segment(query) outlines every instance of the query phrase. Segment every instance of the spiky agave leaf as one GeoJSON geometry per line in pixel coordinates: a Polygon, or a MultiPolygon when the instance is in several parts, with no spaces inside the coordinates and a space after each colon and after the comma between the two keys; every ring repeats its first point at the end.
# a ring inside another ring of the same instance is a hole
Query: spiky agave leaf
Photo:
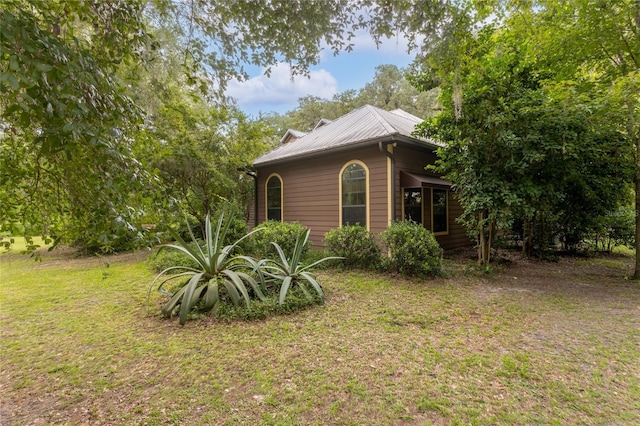
{"type": "MultiPolygon", "coordinates": [[[[262,293],[266,292],[265,279],[263,271],[263,267],[268,261],[268,259],[257,260],[249,256],[244,256],[240,255],[242,256],[237,256],[237,259],[245,261],[251,268],[251,274],[256,274],[257,278],[252,280],[259,286],[262,293]]],[[[231,265],[230,269],[234,270],[240,267],[247,267],[244,265],[231,265]]]]}
{"type": "Polygon", "coordinates": [[[322,288],[313,275],[312,275],[308,272],[301,272],[301,276],[312,285],[316,292],[320,297],[323,302],[324,302],[324,293],[322,288]]]}
{"type": "Polygon", "coordinates": [[[173,295],[163,306],[161,310],[162,315],[167,318],[171,317],[176,308],[181,301],[187,286],[184,286],[175,293],[173,295]]]}
{"type": "Polygon", "coordinates": [[[342,260],[346,258],[339,256],[329,256],[318,260],[308,265],[304,266],[297,271],[301,274],[303,273],[303,272],[313,268],[318,265],[324,262],[331,260],[342,260]]]}
{"type": "Polygon", "coordinates": [[[218,220],[215,233],[212,233],[210,220],[208,214],[205,223],[206,229],[205,238],[207,242],[207,247],[209,255],[210,265],[212,266],[216,265],[214,260],[220,252],[220,246],[225,240],[230,226],[231,220],[225,221],[224,218],[224,212],[222,212],[218,220]]]}
{"type": "Polygon", "coordinates": [[[235,307],[240,305],[240,294],[239,294],[237,289],[233,283],[228,279],[223,279],[222,284],[225,288],[227,292],[227,294],[231,299],[231,300],[235,307]]]}
{"type": "Polygon", "coordinates": [[[203,303],[203,312],[207,312],[217,307],[219,303],[219,293],[218,278],[213,278],[209,280],[206,286],[206,290],[202,299],[203,303]]]}
{"type": "Polygon", "coordinates": [[[187,244],[176,232],[173,236],[181,245],[171,244],[167,244],[163,245],[159,248],[158,253],[164,249],[173,249],[181,252],[185,254],[197,263],[201,267],[206,270],[207,268],[207,263],[205,259],[204,255],[198,244],[194,244],[198,250],[193,249],[191,245],[187,244]]]}
{"type": "MultiPolygon", "coordinates": [[[[172,245],[171,244],[162,246],[160,250],[164,247],[172,247],[181,251],[187,254],[200,265],[206,270],[207,266],[206,258],[205,254],[198,243],[191,229],[191,226],[187,226],[187,229],[193,243],[197,250],[195,250],[181,237],[179,233],[172,229],[169,230],[170,234],[176,241],[180,243],[180,246],[172,245]]],[[[188,221],[185,215],[185,220],[188,225],[188,221]]]]}
{"type": "MultiPolygon", "coordinates": [[[[184,277],[191,276],[195,273],[198,273],[198,271],[188,271],[181,273],[166,277],[158,286],[157,291],[164,295],[168,296],[172,296],[173,292],[168,291],[164,289],[164,285],[168,282],[184,277]]],[[[152,286],[150,286],[149,291],[149,295],[152,288],[152,286]]],[[[187,282],[186,280],[185,283],[187,282]]]]}
{"type": "Polygon", "coordinates": [[[298,284],[297,285],[302,291],[308,300],[312,300],[313,298],[307,287],[302,280],[298,279],[294,281],[294,284],[298,284]]]}
{"type": "Polygon", "coordinates": [[[284,273],[285,271],[288,276],[292,271],[292,269],[286,255],[284,253],[281,247],[275,242],[271,242],[272,246],[273,245],[277,252],[279,257],[280,257],[280,262],[275,262],[282,270],[284,273]]]}
{"type": "Polygon", "coordinates": [[[246,303],[246,306],[249,307],[250,305],[250,300],[248,292],[245,285],[244,285],[243,281],[240,277],[237,272],[227,269],[220,272],[227,276],[233,285],[242,295],[246,303]]]}
{"type": "Polygon", "coordinates": [[[286,276],[283,281],[280,289],[279,300],[279,305],[283,305],[290,287],[293,281],[293,277],[289,276],[286,276]]]}
{"type": "Polygon", "coordinates": [[[230,256],[236,245],[231,244],[226,246],[219,252],[214,256],[215,260],[213,264],[215,272],[218,273],[227,268],[227,266],[232,259],[230,256]]]}
{"type": "Polygon", "coordinates": [[[266,296],[264,294],[257,281],[252,277],[248,274],[240,271],[234,271],[244,283],[245,282],[249,284],[258,298],[262,301],[266,300],[266,296]]]}
{"type": "MultiPolygon", "coordinates": [[[[174,294],[163,289],[163,287],[166,282],[182,277],[191,275],[198,272],[197,270],[189,270],[178,274],[167,277],[164,281],[162,281],[159,285],[157,289],[161,294],[168,296],[172,296],[174,294]]],[[[147,298],[147,314],[150,315],[150,298],[152,289],[157,281],[167,273],[168,271],[180,269],[190,269],[192,268],[180,267],[170,267],[157,274],[148,289],[147,298]]]]}
{"type": "Polygon", "coordinates": [[[204,274],[203,272],[196,274],[192,277],[184,288],[185,289],[184,293],[182,297],[179,316],[179,322],[181,326],[185,324],[192,309],[196,304],[198,300],[198,297],[194,297],[194,294],[197,294],[196,291],[197,286],[204,274]]]}
{"type": "MultiPolygon", "coordinates": [[[[210,216],[208,212],[205,219],[205,241],[207,252],[208,257],[210,260],[213,256],[213,254],[216,250],[215,245],[214,247],[213,240],[210,216]]],[[[220,218],[222,220],[222,214],[220,218]]]]}
{"type": "Polygon", "coordinates": [[[292,267],[293,271],[291,272],[296,272],[300,264],[301,259],[302,255],[303,249],[309,239],[310,231],[308,228],[307,230],[297,236],[293,254],[290,263],[292,267]]]}

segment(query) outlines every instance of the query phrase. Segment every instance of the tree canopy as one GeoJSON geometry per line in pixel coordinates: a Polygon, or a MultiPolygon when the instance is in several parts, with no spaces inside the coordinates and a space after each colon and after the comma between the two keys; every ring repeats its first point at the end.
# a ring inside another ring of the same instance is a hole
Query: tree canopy
{"type": "Polygon", "coordinates": [[[628,201],[625,186],[633,180],[630,170],[634,160],[633,145],[638,146],[636,122],[638,110],[637,69],[639,6],[631,1],[605,2],[541,2],[530,4],[495,2],[496,22],[483,24],[479,30],[458,31],[455,38],[444,40],[426,56],[423,66],[425,73],[415,81],[425,87],[438,83],[442,88],[444,113],[422,126],[421,133],[436,136],[449,143],[441,151],[439,169],[453,180],[465,212],[462,219],[479,243],[479,259],[486,264],[490,259],[490,247],[498,229],[506,230],[517,220],[521,221],[525,253],[532,248],[535,233],[554,221],[559,225],[553,236],[560,237],[569,246],[584,239],[584,233],[593,227],[596,219],[628,201]]]}
{"type": "MultiPolygon", "coordinates": [[[[246,0],[232,2],[156,0],[67,2],[60,0],[3,0],[0,25],[0,232],[40,233],[57,241],[78,242],[90,249],[109,251],[132,239],[143,239],[142,226],[158,208],[179,204],[200,218],[220,198],[243,199],[238,166],[268,147],[274,121],[251,121],[226,103],[222,93],[229,78],[247,78],[245,67],[250,64],[267,67],[288,61],[294,73],[304,73],[324,52],[350,51],[356,33],[367,30],[378,42],[383,36],[402,35],[419,51],[415,73],[387,66],[378,67],[375,80],[361,90],[344,92],[328,101],[310,97],[301,99],[298,111],[276,119],[279,125],[307,130],[321,117],[333,119],[366,102],[389,109],[399,106],[423,118],[435,112],[432,92],[418,94],[408,83],[423,91],[439,87],[443,112],[419,129],[446,142],[439,168],[453,180],[465,210],[464,220],[481,242],[480,258],[488,261],[495,227],[520,226],[529,249],[543,224],[561,223],[567,245],[591,219],[625,202],[624,182],[636,182],[636,206],[640,205],[640,4],[633,0],[589,1],[538,0],[533,2],[414,0],[246,0]],[[579,218],[574,207],[580,204],[593,206],[589,217],[579,218]],[[635,160],[635,176],[629,177],[628,164],[635,160]]],[[[640,215],[636,215],[636,233],[640,232],[640,215]]]]}
{"type": "Polygon", "coordinates": [[[131,153],[132,132],[142,121],[141,111],[127,94],[116,75],[120,65],[139,61],[141,50],[148,40],[141,14],[142,6],[140,2],[107,3],[103,2],[71,2],[6,0],[0,13],[0,129],[0,161],[3,165],[0,177],[0,225],[4,231],[27,227],[46,236],[58,237],[72,228],[74,236],[107,246],[119,233],[131,230],[133,221],[138,212],[131,208],[131,201],[146,179],[145,172],[131,153]]]}
{"type": "MultiPolygon", "coordinates": [[[[167,0],[105,1],[70,2],[58,0],[5,0],[0,15],[0,142],[0,156],[3,166],[0,176],[0,232],[40,233],[57,241],[77,242],[92,249],[111,250],[130,234],[138,234],[151,207],[149,198],[158,180],[135,153],[146,135],[162,136],[153,119],[174,110],[153,93],[162,86],[148,71],[158,69],[158,62],[172,69],[170,77],[185,89],[180,95],[197,96],[195,89],[203,94],[207,103],[223,101],[224,84],[230,79],[246,77],[245,66],[250,64],[268,67],[280,62],[290,62],[294,72],[303,72],[318,60],[322,50],[337,52],[351,49],[351,41],[357,31],[370,30],[377,38],[393,33],[397,28],[391,22],[411,5],[410,1],[331,0],[323,2],[278,0],[223,2],[214,1],[182,2],[167,0]]],[[[434,2],[432,19],[439,17],[434,2]]]]}

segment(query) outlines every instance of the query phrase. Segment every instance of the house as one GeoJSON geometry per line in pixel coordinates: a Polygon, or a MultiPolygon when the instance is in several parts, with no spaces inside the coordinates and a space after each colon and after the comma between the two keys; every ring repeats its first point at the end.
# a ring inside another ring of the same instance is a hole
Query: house
{"type": "Polygon", "coordinates": [[[339,226],[360,224],[376,234],[385,230],[393,220],[408,219],[418,222],[433,232],[441,246],[446,249],[471,245],[463,227],[454,220],[461,212],[461,208],[452,195],[451,183],[425,171],[425,165],[435,162],[437,142],[411,135],[414,127],[423,120],[401,110],[386,111],[368,104],[333,121],[322,119],[310,133],[288,130],[274,150],[254,160],[256,187],[255,209],[249,222],[255,225],[266,220],[298,221],[311,229],[311,239],[315,247],[324,247],[324,233],[339,226]]]}

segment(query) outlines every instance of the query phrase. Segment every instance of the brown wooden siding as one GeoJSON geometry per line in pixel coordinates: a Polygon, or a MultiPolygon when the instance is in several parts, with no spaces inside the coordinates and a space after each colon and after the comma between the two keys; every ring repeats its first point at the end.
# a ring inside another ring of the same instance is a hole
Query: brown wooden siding
{"type": "MultiPolygon", "coordinates": [[[[273,173],[278,173],[283,181],[283,221],[297,221],[310,228],[313,247],[320,248],[324,247],[324,234],[330,230],[340,226],[339,175],[342,168],[347,162],[358,160],[366,164],[369,171],[369,196],[370,220],[369,229],[377,234],[387,229],[390,219],[388,215],[387,158],[385,154],[381,153],[377,145],[336,154],[324,154],[308,160],[298,160],[273,166],[258,167],[258,223],[265,221],[265,180],[273,173]]],[[[400,171],[422,174],[426,173],[424,166],[434,162],[436,157],[433,152],[400,144],[394,148],[395,173],[393,179],[395,187],[395,216],[398,220],[402,219],[402,207],[403,197],[400,185],[400,171]]],[[[462,211],[450,190],[448,199],[449,211],[449,234],[436,237],[441,246],[446,249],[467,246],[471,244],[462,226],[454,220],[462,211]]],[[[424,225],[430,228],[430,192],[424,187],[424,225]]]]}
{"type": "Polygon", "coordinates": [[[283,178],[283,192],[284,198],[283,221],[297,221],[310,228],[313,247],[320,248],[324,246],[324,234],[330,230],[340,226],[339,197],[339,175],[342,168],[348,161],[359,160],[366,164],[369,171],[369,188],[370,230],[377,233],[387,228],[387,185],[386,156],[380,152],[377,146],[335,154],[324,155],[310,160],[299,160],[279,165],[258,168],[258,223],[265,221],[265,179],[272,173],[276,172],[283,178]]]}
{"type": "MultiPolygon", "coordinates": [[[[400,143],[394,150],[395,166],[395,202],[396,219],[402,219],[402,212],[403,194],[400,185],[400,171],[421,174],[433,174],[433,172],[425,170],[426,164],[433,164],[436,159],[436,154],[426,149],[420,150],[400,143]]],[[[444,249],[449,249],[468,246],[472,244],[471,240],[467,236],[463,226],[458,223],[455,219],[463,212],[454,195],[453,191],[449,191],[448,201],[448,234],[435,236],[437,240],[444,249]]],[[[431,226],[431,194],[428,187],[423,187],[423,225],[429,229],[431,226]]]]}
{"type": "Polygon", "coordinates": [[[449,191],[448,203],[449,207],[449,234],[445,238],[441,238],[438,240],[441,246],[445,249],[449,249],[473,245],[473,243],[468,236],[464,227],[456,220],[462,213],[462,208],[457,200],[456,200],[454,192],[449,191]]]}

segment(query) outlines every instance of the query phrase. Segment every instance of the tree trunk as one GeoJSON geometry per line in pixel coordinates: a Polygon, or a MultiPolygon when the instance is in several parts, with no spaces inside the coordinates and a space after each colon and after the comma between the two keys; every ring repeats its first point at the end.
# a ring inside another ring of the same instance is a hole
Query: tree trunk
{"type": "Polygon", "coordinates": [[[636,243],[635,266],[635,271],[632,280],[640,280],[640,248],[638,244],[640,241],[640,216],[639,212],[640,202],[640,143],[636,143],[637,152],[636,155],[636,164],[635,187],[635,239],[636,243]]]}
{"type": "Polygon", "coordinates": [[[496,230],[494,221],[490,221],[488,227],[489,225],[489,233],[486,251],[486,265],[489,265],[491,258],[491,250],[494,237],[496,230]]]}
{"type": "Polygon", "coordinates": [[[635,271],[632,280],[640,280],[640,249],[639,245],[640,239],[640,216],[639,212],[640,204],[640,139],[636,133],[635,135],[635,125],[633,105],[631,100],[627,97],[627,106],[629,114],[627,129],[629,135],[635,144],[636,152],[635,197],[635,223],[636,227],[635,234],[636,249],[635,260],[635,271]]]}
{"type": "Polygon", "coordinates": [[[484,212],[478,212],[479,227],[478,232],[479,230],[478,243],[478,263],[481,267],[483,265],[484,257],[485,236],[484,233],[484,212]]]}
{"type": "Polygon", "coordinates": [[[523,258],[529,257],[527,256],[528,226],[528,222],[529,223],[528,219],[524,218],[523,220],[522,231],[522,252],[521,254],[523,258]]]}
{"type": "Polygon", "coordinates": [[[479,224],[478,229],[479,233],[478,238],[478,266],[488,266],[490,262],[490,252],[496,230],[494,221],[490,221],[485,225],[485,218],[489,216],[487,211],[482,211],[478,213],[479,224]]]}
{"type": "Polygon", "coordinates": [[[527,241],[527,258],[531,258],[533,251],[534,243],[535,239],[536,229],[537,214],[535,212],[529,224],[529,230],[528,228],[529,237],[527,241]]]}

